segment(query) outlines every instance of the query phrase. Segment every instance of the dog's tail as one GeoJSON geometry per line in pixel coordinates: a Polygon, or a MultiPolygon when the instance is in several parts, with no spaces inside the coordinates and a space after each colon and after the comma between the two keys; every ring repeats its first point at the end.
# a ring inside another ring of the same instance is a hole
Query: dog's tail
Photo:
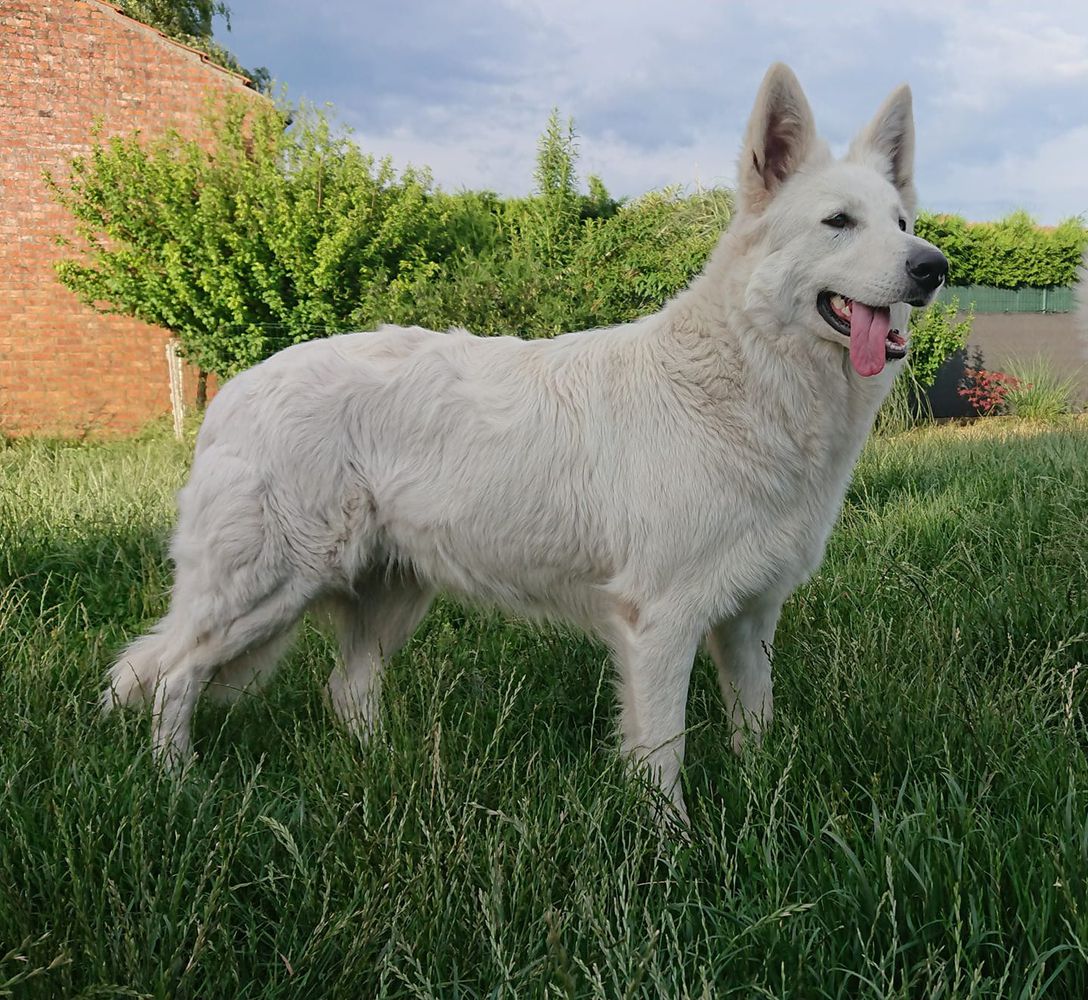
{"type": "Polygon", "coordinates": [[[107,685],[102,697],[102,709],[105,714],[117,707],[138,707],[151,704],[160,677],[164,648],[164,636],[157,631],[152,631],[129,644],[118,657],[109,672],[107,685]]]}

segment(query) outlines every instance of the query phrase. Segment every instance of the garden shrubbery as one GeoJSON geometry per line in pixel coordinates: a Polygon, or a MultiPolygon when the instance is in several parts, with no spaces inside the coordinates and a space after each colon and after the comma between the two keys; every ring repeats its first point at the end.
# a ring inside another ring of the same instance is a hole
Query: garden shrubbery
{"type": "Polygon", "coordinates": [[[1086,242],[1086,232],[1083,223],[1074,217],[1052,228],[1039,227],[1024,211],[1018,211],[997,222],[969,223],[961,216],[919,212],[914,232],[940,248],[949,261],[949,283],[953,285],[980,285],[1003,288],[1067,286],[1074,283],[1086,242]]]}
{"type": "Polygon", "coordinates": [[[77,240],[67,241],[72,253],[57,266],[60,280],[84,301],[102,310],[135,316],[174,331],[188,360],[226,377],[293,343],[327,334],[392,322],[537,337],[586,326],[622,322],[657,308],[698,272],[732,213],[728,191],[655,192],[621,205],[594,176],[583,193],[576,177],[577,148],[572,126],[553,114],[540,143],[533,196],[504,199],[489,192],[447,193],[435,188],[427,171],[395,171],[389,161],[369,157],[314,109],[292,109],[289,128],[282,110],[229,103],[215,111],[208,130],[218,138],[212,150],[174,134],[148,144],[137,135],[98,142],[89,155],[74,160],[69,178],[51,180],[56,196],[77,218],[77,240]]]}
{"type": "MultiPolygon", "coordinates": [[[[89,305],[146,319],[175,333],[186,357],[204,369],[226,377],[293,343],[334,332],[369,328],[387,322],[535,337],[631,320],[658,308],[696,275],[733,215],[732,194],[725,189],[654,191],[630,201],[619,201],[592,175],[583,190],[577,175],[577,143],[572,124],[553,113],[539,142],[534,192],[527,198],[504,198],[488,191],[443,192],[425,170],[395,171],[390,162],[364,154],[348,134],[312,108],[254,108],[247,102],[227,102],[210,113],[211,149],[173,134],[148,144],[137,135],[98,142],[90,154],[74,160],[69,178],[52,180],[56,196],[77,218],[77,236],[57,270],[63,283],[89,305]]],[[[1067,284],[1072,281],[1086,235],[1077,219],[1043,231],[1021,212],[997,223],[969,225],[960,217],[920,213],[916,232],[939,246],[949,258],[953,283],[985,283],[1002,286],[1067,284]]],[[[942,362],[965,343],[971,320],[956,320],[954,304],[916,313],[912,323],[912,372],[919,386],[931,385],[942,362]]]]}

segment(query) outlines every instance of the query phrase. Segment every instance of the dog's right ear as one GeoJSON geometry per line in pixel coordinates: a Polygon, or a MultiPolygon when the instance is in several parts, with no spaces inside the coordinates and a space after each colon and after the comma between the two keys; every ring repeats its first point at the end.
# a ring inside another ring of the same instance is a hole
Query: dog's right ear
{"type": "Polygon", "coordinates": [[[748,125],[742,150],[738,173],[739,196],[741,208],[755,214],[761,213],[778,189],[806,159],[817,140],[812,111],[796,77],[786,65],[777,63],[770,67],[763,80],[748,125]]]}

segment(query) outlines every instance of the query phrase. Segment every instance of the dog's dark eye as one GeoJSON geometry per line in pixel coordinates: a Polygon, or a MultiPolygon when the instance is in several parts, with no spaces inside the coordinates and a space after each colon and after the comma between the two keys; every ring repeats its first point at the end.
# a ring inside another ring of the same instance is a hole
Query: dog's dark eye
{"type": "Polygon", "coordinates": [[[899,226],[900,230],[905,232],[907,229],[907,224],[905,219],[901,218],[899,220],[899,226]]]}
{"type": "Polygon", "coordinates": [[[845,213],[840,212],[822,220],[824,225],[838,229],[842,229],[850,227],[854,225],[854,220],[845,213]]]}

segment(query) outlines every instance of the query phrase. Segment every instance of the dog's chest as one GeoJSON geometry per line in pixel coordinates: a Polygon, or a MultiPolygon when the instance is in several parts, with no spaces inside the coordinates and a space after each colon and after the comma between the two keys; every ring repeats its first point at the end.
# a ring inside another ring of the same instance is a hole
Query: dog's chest
{"type": "Polygon", "coordinates": [[[838,519],[851,474],[872,422],[871,408],[841,390],[818,397],[799,393],[792,398],[768,398],[763,413],[762,453],[758,462],[740,468],[737,476],[752,516],[747,525],[752,537],[735,539],[739,548],[761,562],[761,575],[791,588],[807,580],[820,565],[830,535],[838,519]]]}

